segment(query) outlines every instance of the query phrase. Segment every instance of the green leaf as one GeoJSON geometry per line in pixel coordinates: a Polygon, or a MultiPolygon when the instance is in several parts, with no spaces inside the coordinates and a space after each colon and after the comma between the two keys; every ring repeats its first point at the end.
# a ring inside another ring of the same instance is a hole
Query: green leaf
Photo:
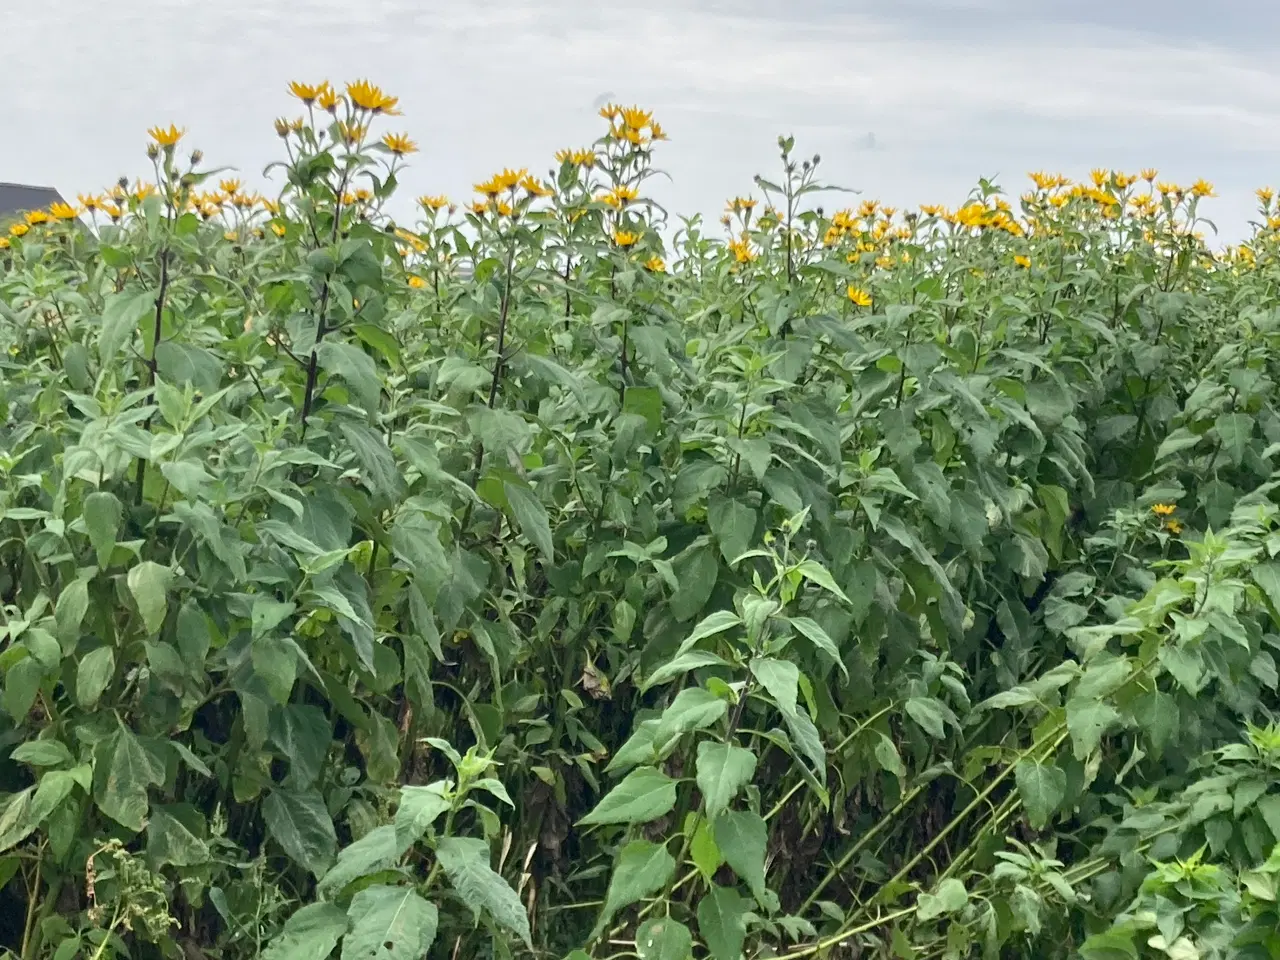
{"type": "Polygon", "coordinates": [[[663,405],[660,391],[655,387],[628,387],[623,398],[622,412],[640,415],[645,419],[651,434],[657,434],[662,425],[663,405]]]}
{"type": "Polygon", "coordinates": [[[41,739],[23,743],[14,748],[10,756],[13,761],[27,764],[36,767],[54,767],[72,763],[73,758],[67,746],[59,740],[41,739]]]}
{"type": "Polygon", "coordinates": [[[637,931],[635,940],[637,954],[641,960],[689,960],[692,956],[693,942],[691,933],[685,925],[670,917],[649,920],[642,924],[637,931]]]}
{"type": "Polygon", "coordinates": [[[825,567],[813,560],[804,560],[794,568],[803,577],[831,593],[847,605],[852,606],[852,602],[835,582],[825,567]]]}
{"type": "Polygon", "coordinates": [[[1227,454],[1233,464],[1238,465],[1243,461],[1254,426],[1254,417],[1244,413],[1226,413],[1219,416],[1215,423],[1215,429],[1221,442],[1223,452],[1227,454]]]}
{"type": "Polygon", "coordinates": [[[464,837],[444,837],[439,840],[436,847],[436,855],[443,870],[462,900],[471,906],[477,917],[481,909],[486,910],[497,924],[519,936],[526,945],[531,947],[531,934],[527,915],[517,894],[504,879],[490,867],[490,853],[488,844],[482,840],[464,837]]]}
{"type": "Polygon", "coordinates": [[[331,744],[332,726],[322,709],[314,706],[289,703],[272,711],[269,723],[268,741],[289,763],[289,774],[285,781],[287,786],[306,787],[314,783],[320,773],[331,744]]]}
{"type": "Polygon", "coordinates": [[[725,861],[742,880],[746,882],[756,900],[763,908],[766,904],[767,892],[765,877],[765,864],[768,839],[767,825],[762,817],[755,813],[744,811],[726,811],[714,819],[714,835],[716,843],[725,861]]]}
{"type": "Polygon", "coordinates": [[[799,669],[791,662],[765,658],[755,658],[749,663],[751,673],[776,702],[779,708],[786,716],[793,717],[797,711],[799,669]]]}
{"type": "Polygon", "coordinates": [[[895,744],[887,735],[880,733],[877,737],[874,754],[882,769],[892,773],[900,779],[906,778],[906,770],[895,744]]]}
{"type": "Polygon", "coordinates": [[[712,826],[706,818],[702,816],[698,822],[689,846],[689,856],[706,881],[710,882],[724,861],[713,835],[712,826]]]}
{"type": "Polygon", "coordinates": [[[1080,956],[1085,960],[1138,960],[1140,955],[1133,941],[1132,934],[1122,929],[1104,931],[1088,937],[1079,947],[1080,956]]]}
{"type": "Polygon", "coordinates": [[[24,721],[31,709],[44,678],[45,668],[35,657],[27,656],[10,666],[5,673],[4,681],[3,706],[6,713],[16,721],[24,721]]]}
{"type": "Polygon", "coordinates": [[[339,851],[336,862],[319,880],[316,891],[327,897],[336,896],[349,884],[364,877],[390,869],[397,863],[400,855],[395,826],[389,823],[372,829],[362,837],[339,851]]]}
{"type": "Polygon", "coordinates": [[[554,562],[553,541],[547,511],[532,488],[522,483],[508,481],[504,481],[504,488],[509,506],[520,531],[538,548],[548,563],[554,562]]]}
{"type": "Polygon", "coordinates": [[[914,697],[907,700],[905,704],[905,711],[925,732],[935,739],[942,739],[945,735],[945,723],[948,718],[948,713],[940,702],[935,699],[926,697],[914,697]]]}
{"type": "Polygon", "coordinates": [[[681,690],[660,717],[658,727],[653,737],[653,743],[661,747],[674,738],[686,732],[707,727],[715,723],[727,713],[728,705],[726,701],[702,688],[694,686],[681,690]]]}
{"type": "Polygon", "coordinates": [[[755,509],[738,501],[727,498],[719,494],[712,494],[708,506],[708,524],[720,548],[725,563],[731,563],[749,549],[754,541],[754,535],[757,522],[757,513],[755,509]]]}
{"type": "Polygon", "coordinates": [[[922,893],[917,900],[917,916],[919,920],[927,922],[940,916],[951,914],[963,909],[968,901],[968,894],[962,882],[954,878],[949,878],[942,881],[933,893],[922,893]]]}
{"type": "Polygon", "coordinates": [[[815,621],[807,617],[795,617],[790,619],[790,624],[808,639],[837,666],[847,678],[848,673],[835,643],[823,628],[815,621]]]}
{"type": "Polygon", "coordinates": [[[644,840],[636,840],[628,844],[621,850],[611,876],[604,906],[592,936],[598,936],[616,913],[623,908],[662,889],[675,871],[676,862],[663,845],[644,840]]]}
{"type": "Polygon", "coordinates": [[[132,831],[142,831],[149,809],[148,794],[149,786],[160,786],[165,780],[165,765],[148,750],[129,729],[121,726],[113,737],[104,742],[99,749],[110,753],[100,754],[95,769],[94,795],[99,808],[108,816],[132,831]]]}
{"type": "Polygon", "coordinates": [[[316,348],[316,356],[320,368],[330,375],[339,377],[345,381],[359,404],[370,414],[376,414],[379,408],[381,383],[374,360],[360,348],[328,337],[316,348]]]}
{"type": "Polygon", "coordinates": [[[718,557],[713,547],[707,542],[672,562],[679,584],[670,600],[672,614],[677,621],[686,621],[697,615],[705,605],[715,587],[720,567],[718,557]]]}
{"type": "Polygon", "coordinates": [[[1035,829],[1043,829],[1065,796],[1067,780],[1066,772],[1057,766],[1039,763],[1029,760],[1022,760],[1015,767],[1015,781],[1032,825],[1035,829]]]}
{"type": "Polygon", "coordinates": [[[33,832],[38,824],[31,810],[33,797],[36,787],[28,787],[9,797],[0,813],[0,852],[8,850],[23,840],[33,832]]]}
{"type": "Polygon", "coordinates": [[[437,908],[408,887],[377,885],[358,891],[353,897],[347,913],[350,929],[343,941],[341,960],[420,960],[426,956],[435,939],[438,922],[437,908]]]}
{"type": "Polygon", "coordinates": [[[82,517],[90,543],[94,549],[98,567],[105,569],[109,566],[123,514],[121,503],[114,495],[108,492],[95,492],[86,496],[82,508],[82,517]]]}
{"type": "Polygon", "coordinates": [[[746,916],[749,903],[734,889],[714,885],[698,904],[697,913],[699,930],[707,948],[714,960],[741,960],[746,936],[746,916]]]}
{"type": "Polygon", "coordinates": [[[729,666],[728,662],[710,651],[698,650],[691,650],[680,654],[655,670],[644,682],[641,687],[642,692],[647,691],[653,687],[669,681],[696,669],[709,666],[729,666]]]}
{"type": "Polygon", "coordinates": [[[337,848],[337,838],[333,823],[320,792],[314,789],[300,790],[276,788],[263,801],[263,815],[268,833],[291,859],[309,871],[319,879],[333,863],[337,848]]]}
{"type": "Polygon", "coordinates": [[[76,674],[75,693],[77,704],[84,709],[91,710],[95,708],[114,674],[115,666],[115,658],[113,648],[104,646],[96,648],[85,655],[78,665],[76,674]]]}
{"type": "Polygon", "coordinates": [[[156,307],[156,293],[152,291],[112,293],[106,300],[98,332],[98,347],[99,361],[104,371],[111,365],[120,349],[130,341],[143,318],[154,314],[156,307]]]}
{"type": "Polygon", "coordinates": [[[348,928],[348,915],[334,903],[316,902],[303,907],[292,914],[285,923],[283,928],[263,951],[261,960],[326,960],[348,928]]]}
{"type": "Polygon", "coordinates": [[[167,589],[173,573],[169,568],[151,561],[143,561],[129,570],[127,581],[129,589],[136,602],[145,627],[149,634],[155,635],[163,624],[167,610],[167,589]]]}
{"type": "Polygon", "coordinates": [[[649,822],[670,812],[676,801],[676,782],[654,767],[646,766],[633,770],[607,794],[603,797],[593,810],[579,821],[579,825],[620,824],[633,824],[649,822]]]}
{"type": "Polygon", "coordinates": [[[400,790],[400,803],[394,816],[398,849],[405,850],[424,836],[436,819],[451,808],[451,802],[444,794],[447,784],[440,782],[424,786],[403,786],[400,790]]]}
{"type": "Polygon", "coordinates": [[[708,818],[713,820],[727,808],[737,794],[753,777],[758,762],[754,752],[736,745],[707,740],[698,742],[696,761],[696,781],[702,794],[705,811],[708,818]]]}
{"type": "Polygon", "coordinates": [[[1098,701],[1073,698],[1066,704],[1067,727],[1073,743],[1074,753],[1077,759],[1083,761],[1089,758],[1098,747],[1105,732],[1120,719],[1119,713],[1108,704],[1098,701]]]}
{"type": "Polygon", "coordinates": [[[718,634],[742,624],[742,619],[735,612],[728,610],[721,610],[708,615],[695,626],[693,630],[682,642],[678,650],[678,655],[686,653],[701,640],[718,634]]]}
{"type": "Polygon", "coordinates": [[[210,858],[209,846],[193,829],[193,820],[198,824],[199,814],[192,808],[178,805],[152,807],[147,826],[147,854],[153,864],[183,867],[194,867],[208,862],[210,858]]]}

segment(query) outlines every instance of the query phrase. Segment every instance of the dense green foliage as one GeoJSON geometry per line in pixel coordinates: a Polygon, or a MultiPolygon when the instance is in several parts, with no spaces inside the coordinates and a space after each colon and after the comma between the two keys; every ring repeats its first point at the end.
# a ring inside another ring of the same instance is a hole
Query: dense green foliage
{"type": "Polygon", "coordinates": [[[821,211],[831,197],[785,139],[778,182],[756,181],[767,202],[733,201],[724,243],[693,221],[675,227],[643,195],[660,131],[643,112],[607,110],[610,130],[591,150],[565,154],[550,186],[516,171],[496,175],[469,214],[424,197],[422,226],[397,231],[381,212],[408,141],[367,132],[396,102],[361,84],[343,94],[300,87],[309,118],[281,125],[280,201],[262,204],[178,155],[178,131],[153,130],[157,185],[90,201],[92,229],[54,211],[12,231],[0,258],[0,945],[21,960],[128,957],[408,960],[412,958],[1067,957],[1280,957],[1280,727],[1275,722],[1280,603],[1276,266],[1270,225],[1230,256],[1211,256],[1195,232],[1206,185],[1158,190],[1111,172],[1082,187],[1043,178],[1016,214],[987,183],[957,212],[821,211]]]}

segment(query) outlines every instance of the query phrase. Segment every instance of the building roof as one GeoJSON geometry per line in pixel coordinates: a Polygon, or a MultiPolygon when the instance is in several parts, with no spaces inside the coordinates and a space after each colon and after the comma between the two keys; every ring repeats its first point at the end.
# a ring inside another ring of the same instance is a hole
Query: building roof
{"type": "Polygon", "coordinates": [[[48,208],[53,202],[60,202],[64,199],[55,188],[0,182],[0,220],[10,219],[14,216],[28,211],[48,208]]]}

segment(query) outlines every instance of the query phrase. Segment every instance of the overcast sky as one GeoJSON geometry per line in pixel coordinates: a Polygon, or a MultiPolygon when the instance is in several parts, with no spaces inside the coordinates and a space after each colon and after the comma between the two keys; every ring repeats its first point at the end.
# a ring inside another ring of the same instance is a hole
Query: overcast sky
{"type": "Polygon", "coordinates": [[[1069,3],[1022,0],[647,0],[643,4],[558,0],[0,0],[0,43],[6,78],[0,105],[0,180],[54,185],[66,196],[149,170],[143,153],[148,125],[177,122],[213,163],[237,166],[252,183],[279,153],[271,119],[298,111],[284,90],[288,80],[369,78],[400,97],[405,114],[389,128],[407,130],[423,147],[403,181],[406,198],[429,190],[468,199],[471,183],[506,165],[545,170],[558,147],[588,144],[602,129],[593,107],[605,96],[653,109],[671,136],[658,159],[674,180],[654,190],[674,212],[717,214],[727,196],[751,190],[751,174],[776,169],[776,134],[793,132],[803,153],[821,152],[826,179],[898,205],[959,201],[980,176],[995,176],[1014,195],[1025,189],[1028,169],[1085,175],[1091,166],[1157,166],[1170,179],[1209,178],[1221,194],[1208,209],[1226,239],[1239,239],[1254,211],[1252,189],[1280,179],[1280,4],[1273,0],[1075,0],[1069,3]]]}

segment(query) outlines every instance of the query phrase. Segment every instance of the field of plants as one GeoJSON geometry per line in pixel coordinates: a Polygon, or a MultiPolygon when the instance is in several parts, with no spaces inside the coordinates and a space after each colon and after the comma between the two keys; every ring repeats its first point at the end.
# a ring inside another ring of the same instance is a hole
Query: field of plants
{"type": "Polygon", "coordinates": [[[420,197],[416,223],[393,222],[385,209],[415,143],[389,127],[398,99],[363,81],[290,87],[299,116],[280,118],[270,199],[208,162],[176,126],[150,130],[151,177],[24,216],[0,238],[0,954],[22,960],[470,960],[1075,958],[1280,958],[1280,489],[1280,211],[1266,189],[1248,242],[1222,252],[1205,217],[1213,186],[1162,183],[1155,171],[1098,170],[1084,183],[1038,172],[1020,198],[984,181],[959,205],[900,212],[825,184],[821,161],[780,138],[778,166],[729,202],[721,224],[674,218],[650,200],[666,133],[642,108],[604,107],[599,141],[562,152],[546,175],[503,169],[465,201],[420,197]]]}

